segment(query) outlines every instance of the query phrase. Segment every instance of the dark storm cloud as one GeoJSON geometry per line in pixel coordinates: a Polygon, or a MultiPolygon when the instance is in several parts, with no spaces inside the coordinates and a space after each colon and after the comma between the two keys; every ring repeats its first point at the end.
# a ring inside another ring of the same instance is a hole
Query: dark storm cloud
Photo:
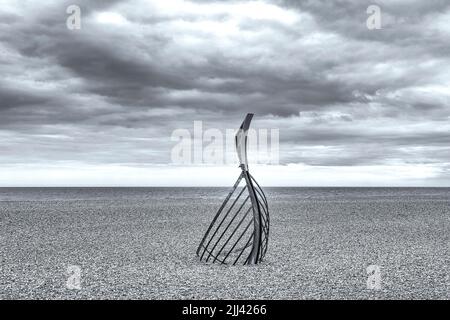
{"type": "MultiPolygon", "coordinates": [[[[279,3],[289,8],[295,9],[311,13],[322,27],[334,32],[338,32],[347,37],[368,40],[384,41],[390,44],[406,44],[411,40],[419,41],[428,43],[429,37],[435,35],[429,33],[424,37],[418,37],[418,32],[424,20],[432,20],[438,15],[447,11],[450,7],[450,3],[445,0],[432,0],[428,1],[412,0],[396,1],[384,0],[370,1],[348,0],[331,1],[321,0],[308,0],[304,1],[284,0],[279,3]],[[366,27],[366,22],[368,15],[366,11],[370,5],[377,5],[381,10],[383,32],[371,32],[366,27]]],[[[443,44],[441,38],[436,44],[443,44]]]]}
{"type": "MultiPolygon", "coordinates": [[[[6,144],[14,134],[20,135],[22,146],[33,145],[33,160],[69,160],[73,157],[88,162],[140,162],[167,163],[171,146],[170,132],[178,128],[190,128],[193,120],[203,120],[216,128],[234,127],[246,112],[255,112],[262,123],[279,128],[282,147],[281,162],[317,165],[360,165],[399,162],[447,164],[448,147],[450,66],[449,28],[450,4],[446,1],[378,1],[382,14],[382,30],[368,30],[366,25],[368,1],[315,1],[217,2],[211,1],[76,1],[82,10],[82,30],[70,31],[65,27],[66,9],[73,1],[44,1],[19,6],[13,1],[6,1],[0,12],[0,127],[9,134],[0,143],[6,144]],[[62,144],[60,136],[68,137],[62,144]]],[[[8,143],[9,155],[2,155],[2,162],[21,162],[30,155],[8,143]]]]}
{"type": "Polygon", "coordinates": [[[18,88],[0,88],[0,95],[2,99],[2,102],[0,106],[1,109],[6,109],[18,107],[33,104],[38,105],[47,103],[50,99],[48,97],[44,97],[37,94],[29,93],[18,88]]]}

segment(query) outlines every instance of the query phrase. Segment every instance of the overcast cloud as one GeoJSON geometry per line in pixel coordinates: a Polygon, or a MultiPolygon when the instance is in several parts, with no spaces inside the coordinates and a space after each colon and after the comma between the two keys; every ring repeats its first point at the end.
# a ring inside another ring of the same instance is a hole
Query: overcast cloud
{"type": "Polygon", "coordinates": [[[149,0],[109,1],[0,1],[0,185],[190,185],[227,184],[239,171],[232,165],[215,174],[214,168],[183,167],[171,164],[171,131],[181,128],[192,130],[193,120],[202,120],[206,127],[223,129],[238,127],[246,112],[255,112],[254,125],[260,128],[280,128],[280,166],[258,167],[261,182],[271,185],[395,185],[450,186],[450,2],[445,0],[347,1],[153,1],[149,0]],[[66,26],[66,7],[76,3],[81,9],[81,30],[68,30],[66,26]],[[368,30],[366,8],[373,3],[381,7],[382,30],[368,30]]]}

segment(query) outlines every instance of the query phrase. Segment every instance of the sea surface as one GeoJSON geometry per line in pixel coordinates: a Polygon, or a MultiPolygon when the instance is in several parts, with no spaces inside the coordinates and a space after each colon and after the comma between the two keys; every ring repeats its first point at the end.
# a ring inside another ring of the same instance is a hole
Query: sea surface
{"type": "Polygon", "coordinates": [[[269,247],[264,263],[256,266],[227,266],[201,263],[195,254],[199,241],[227,193],[229,188],[0,188],[0,299],[215,299],[450,299],[450,188],[267,188],[263,186],[268,198],[271,220],[269,247]]]}

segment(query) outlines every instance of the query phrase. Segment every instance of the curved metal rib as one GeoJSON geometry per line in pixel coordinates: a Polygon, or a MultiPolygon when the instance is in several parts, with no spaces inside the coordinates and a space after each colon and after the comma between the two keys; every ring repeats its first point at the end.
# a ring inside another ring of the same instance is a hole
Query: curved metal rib
{"type": "Polygon", "coordinates": [[[237,133],[236,132],[235,141],[236,149],[238,156],[240,164],[240,167],[244,170],[248,171],[247,145],[247,140],[248,132],[250,125],[250,123],[253,117],[253,114],[249,113],[250,114],[247,114],[237,133]]]}
{"type": "Polygon", "coordinates": [[[267,252],[269,233],[269,212],[267,199],[262,189],[248,170],[247,147],[247,136],[253,114],[247,114],[235,137],[236,149],[240,163],[241,173],[213,219],[202,240],[197,250],[197,254],[201,261],[226,264],[256,264],[261,262],[267,252]]]}

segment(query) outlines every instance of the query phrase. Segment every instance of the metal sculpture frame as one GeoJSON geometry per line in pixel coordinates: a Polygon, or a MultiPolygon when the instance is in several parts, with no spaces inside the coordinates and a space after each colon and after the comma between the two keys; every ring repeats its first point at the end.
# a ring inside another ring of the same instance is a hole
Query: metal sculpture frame
{"type": "Polygon", "coordinates": [[[241,173],[217,212],[203,237],[196,252],[201,261],[225,264],[257,264],[262,261],[267,251],[269,234],[269,212],[267,199],[262,189],[250,173],[248,166],[247,150],[248,132],[253,115],[248,113],[235,136],[236,149],[240,163],[241,173]]]}

